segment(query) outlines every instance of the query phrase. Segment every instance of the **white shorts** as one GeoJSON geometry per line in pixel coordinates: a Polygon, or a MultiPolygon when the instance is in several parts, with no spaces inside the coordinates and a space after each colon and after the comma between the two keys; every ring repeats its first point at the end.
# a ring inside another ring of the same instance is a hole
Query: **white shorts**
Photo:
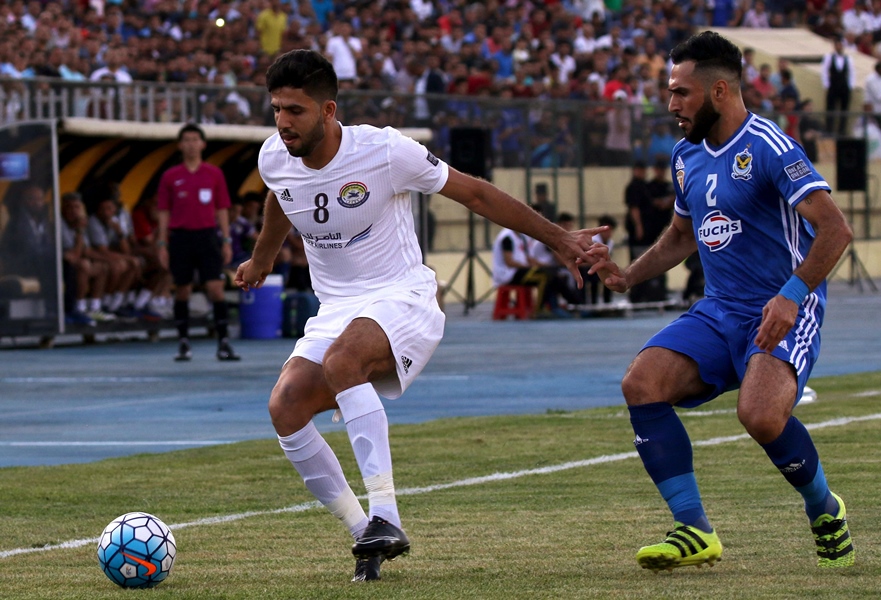
{"type": "Polygon", "coordinates": [[[396,360],[396,375],[371,382],[378,394],[391,399],[399,398],[427,364],[441,340],[443,333],[445,317],[436,300],[436,286],[432,281],[430,285],[410,285],[348,300],[321,304],[318,313],[307,321],[303,337],[298,340],[289,358],[300,357],[322,365],[324,356],[329,347],[355,318],[369,318],[376,322],[385,332],[396,360]]]}

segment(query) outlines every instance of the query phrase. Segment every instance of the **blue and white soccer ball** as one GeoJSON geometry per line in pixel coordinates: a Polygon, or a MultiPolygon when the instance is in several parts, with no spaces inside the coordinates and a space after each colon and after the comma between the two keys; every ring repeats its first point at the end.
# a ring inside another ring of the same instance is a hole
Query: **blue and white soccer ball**
{"type": "Polygon", "coordinates": [[[131,588],[148,588],[156,586],[168,576],[172,568],[176,554],[176,543],[173,535],[167,526],[158,518],[145,512],[131,512],[122,515],[112,521],[103,531],[97,549],[98,562],[106,576],[112,581],[122,587],[131,588]]]}

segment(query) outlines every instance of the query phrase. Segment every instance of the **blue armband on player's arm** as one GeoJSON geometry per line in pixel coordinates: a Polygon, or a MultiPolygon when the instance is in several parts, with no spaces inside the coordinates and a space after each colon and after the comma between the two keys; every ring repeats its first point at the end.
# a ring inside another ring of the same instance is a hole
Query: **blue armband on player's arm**
{"type": "Polygon", "coordinates": [[[810,289],[806,283],[799,277],[793,274],[787,282],[782,287],[778,293],[780,295],[795,302],[797,305],[801,305],[804,300],[810,292],[810,289]]]}

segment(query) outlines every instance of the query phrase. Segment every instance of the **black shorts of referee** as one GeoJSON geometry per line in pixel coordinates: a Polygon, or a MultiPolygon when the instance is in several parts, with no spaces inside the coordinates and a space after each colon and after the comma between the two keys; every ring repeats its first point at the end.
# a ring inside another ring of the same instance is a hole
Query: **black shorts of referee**
{"type": "Polygon", "coordinates": [[[169,231],[168,249],[169,255],[169,268],[176,286],[193,284],[194,272],[198,272],[200,283],[221,279],[223,266],[221,239],[216,228],[212,228],[192,230],[184,229],[173,229],[169,231]]]}

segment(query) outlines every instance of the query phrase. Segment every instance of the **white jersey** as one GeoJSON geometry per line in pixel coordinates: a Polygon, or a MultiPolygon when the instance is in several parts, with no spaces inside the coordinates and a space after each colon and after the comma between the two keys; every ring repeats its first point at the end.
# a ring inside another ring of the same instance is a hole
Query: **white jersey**
{"type": "Polygon", "coordinates": [[[446,184],[449,173],[447,164],[433,156],[425,147],[392,128],[379,129],[367,125],[343,126],[341,145],[333,159],[320,170],[309,169],[300,158],[290,156],[278,133],[267,139],[260,150],[258,168],[262,178],[291,222],[302,235],[314,289],[321,303],[373,293],[391,286],[421,285],[435,282],[435,274],[422,264],[422,254],[415,232],[410,199],[410,191],[435,194],[446,184]]]}

